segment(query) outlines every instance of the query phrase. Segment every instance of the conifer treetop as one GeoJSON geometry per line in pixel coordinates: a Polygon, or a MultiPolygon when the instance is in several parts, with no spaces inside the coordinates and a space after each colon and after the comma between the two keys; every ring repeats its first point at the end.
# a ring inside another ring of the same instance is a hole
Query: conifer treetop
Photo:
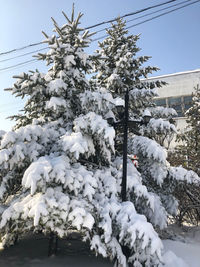
{"type": "Polygon", "coordinates": [[[141,56],[137,57],[137,53],[141,50],[137,46],[137,42],[139,38],[139,35],[127,35],[128,32],[125,28],[125,23],[122,19],[118,18],[115,24],[112,24],[112,28],[107,30],[108,36],[104,41],[99,43],[100,50],[96,51],[102,56],[102,64],[97,64],[96,68],[99,72],[96,77],[101,85],[109,87],[109,90],[123,95],[126,89],[130,90],[141,86],[140,80],[142,77],[146,78],[148,74],[153,72],[157,70],[157,68],[148,66],[146,67],[142,67],[143,64],[149,60],[149,56],[141,56]]]}

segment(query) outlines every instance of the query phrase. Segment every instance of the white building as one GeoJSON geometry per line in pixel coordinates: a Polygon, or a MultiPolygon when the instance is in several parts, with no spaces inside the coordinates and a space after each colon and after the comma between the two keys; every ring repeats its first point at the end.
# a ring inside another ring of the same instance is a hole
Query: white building
{"type": "Polygon", "coordinates": [[[174,119],[177,121],[177,127],[178,129],[182,129],[185,127],[186,123],[184,115],[184,113],[187,109],[191,107],[192,94],[194,91],[194,87],[196,87],[198,83],[199,85],[200,83],[200,69],[189,71],[188,71],[159,76],[148,78],[149,81],[154,80],[161,80],[167,83],[167,85],[163,86],[164,87],[158,89],[158,97],[156,97],[155,101],[157,105],[163,106],[170,107],[174,108],[177,111],[178,115],[178,117],[174,119]]]}
{"type": "Polygon", "coordinates": [[[162,106],[170,107],[174,108],[177,112],[178,116],[175,118],[177,130],[183,130],[186,125],[186,118],[183,116],[186,110],[191,107],[192,93],[194,92],[194,88],[200,83],[200,69],[195,70],[176,73],[149,78],[148,79],[149,81],[154,80],[162,80],[168,84],[158,89],[158,97],[156,97],[155,101],[157,105],[162,106]]]}

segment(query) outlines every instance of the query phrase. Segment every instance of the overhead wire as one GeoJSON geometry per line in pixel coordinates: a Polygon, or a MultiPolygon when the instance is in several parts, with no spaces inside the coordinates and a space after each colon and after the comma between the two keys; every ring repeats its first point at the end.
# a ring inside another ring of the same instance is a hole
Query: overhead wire
{"type": "Polygon", "coordinates": [[[33,59],[31,60],[30,60],[20,63],[7,67],[3,68],[0,69],[0,72],[3,72],[11,69],[15,69],[17,67],[27,65],[29,64],[37,61],[38,63],[38,60],[37,59],[33,59]]]}
{"type": "MultiPolygon", "coordinates": [[[[128,20],[126,20],[126,24],[133,21],[140,19],[153,14],[157,13],[161,11],[166,10],[173,7],[181,5],[187,2],[189,2],[192,0],[187,0],[173,5],[167,6],[169,7],[162,8],[152,12],[148,13],[144,15],[139,16],[135,18],[128,20]]],[[[104,31],[111,28],[112,27],[107,27],[100,30],[94,32],[96,33],[102,32],[104,31]]]]}
{"type": "Polygon", "coordinates": [[[47,49],[49,47],[44,47],[46,48],[43,48],[29,52],[16,56],[2,60],[0,60],[0,63],[12,60],[13,59],[19,58],[25,56],[39,52],[47,49]]]}
{"type": "Polygon", "coordinates": [[[18,48],[13,49],[5,52],[0,53],[0,57],[1,56],[15,52],[26,49],[27,48],[39,45],[44,44],[42,40],[41,42],[31,44],[18,48]]]}
{"type": "MultiPolygon", "coordinates": [[[[172,5],[144,15],[137,17],[126,22],[129,22],[148,16],[159,12],[176,6],[180,5],[182,6],[163,13],[133,25],[126,27],[126,29],[128,29],[142,24],[152,20],[160,17],[178,10],[186,7],[193,4],[200,2],[200,0],[197,0],[193,2],[191,2],[191,0],[186,0],[186,1],[172,5]],[[190,2],[189,4],[182,5],[187,2],[190,2]]],[[[20,66],[24,66],[26,65],[38,61],[35,59],[31,60],[29,60],[24,62],[13,65],[9,67],[0,69],[0,72],[2,72],[17,68],[20,66]]],[[[0,61],[1,62],[7,61],[12,59],[17,58],[31,54],[47,49],[48,47],[40,49],[30,52],[11,58],[3,60],[0,61]]],[[[39,42],[39,43],[32,44],[27,46],[25,46],[19,49],[15,49],[2,53],[0,53],[0,55],[4,54],[8,54],[12,51],[20,50],[24,49],[28,47],[31,47],[36,45],[43,44],[43,42],[39,42]]],[[[105,36],[102,36],[92,40],[92,42],[105,38],[108,35],[103,35],[105,36]]],[[[101,26],[98,24],[91,26],[84,29],[86,29],[93,28],[99,26],[101,26]]],[[[113,21],[102,22],[101,25],[107,23],[115,21],[116,19],[111,20],[113,21]]],[[[174,1],[169,1],[162,4],[161,5],[176,1],[177,0],[172,0],[174,1]]],[[[132,13],[130,13],[120,17],[118,18],[122,18],[126,16],[128,16],[132,13]]],[[[105,30],[106,28],[95,32],[97,33],[105,30]]],[[[0,113],[4,113],[8,111],[4,110],[5,111],[0,111],[0,113]]],[[[137,11],[133,13],[139,13],[139,11],[137,11]]],[[[143,12],[147,10],[147,8],[143,11],[143,12]]]]}
{"type": "MultiPolygon", "coordinates": [[[[159,4],[147,7],[133,12],[120,16],[119,16],[120,18],[124,18],[126,17],[135,15],[146,11],[154,8],[168,4],[172,2],[178,1],[176,0],[172,0],[159,4]]],[[[115,21],[117,21],[115,20],[119,18],[117,17],[116,18],[109,20],[108,20],[104,22],[99,23],[85,28],[85,30],[100,26],[106,24],[111,23],[115,21]]]]}
{"type": "MultiPolygon", "coordinates": [[[[181,3],[182,4],[188,2],[189,2],[191,3],[186,4],[168,11],[140,22],[127,27],[124,29],[131,29],[129,28],[135,27],[142,24],[153,20],[160,17],[168,14],[186,7],[196,3],[199,2],[200,2],[200,0],[197,0],[193,2],[190,2],[191,0],[187,0],[181,3]]],[[[0,71],[0,72],[9,70],[19,66],[21,66],[25,64],[29,64],[38,60],[34,59],[33,59],[28,61],[27,61],[14,65],[5,68],[1,68],[0,71]]],[[[148,14],[146,14],[142,16],[135,18],[131,20],[129,20],[129,22],[152,14],[155,13],[159,12],[159,10],[152,12],[148,14]]],[[[107,37],[108,36],[107,34],[102,36],[101,36],[97,38],[91,40],[93,41],[90,42],[94,42],[102,39],[107,37]]],[[[162,10],[168,9],[175,6],[180,5],[180,3],[171,6],[163,9],[162,10]]],[[[132,13],[130,13],[120,17],[119,18],[126,16],[127,16],[132,13]]],[[[166,3],[177,1],[175,0],[171,1],[169,1],[166,3]]],[[[40,49],[42,50],[47,49],[48,47],[44,48],[40,49]]],[[[91,26],[89,27],[94,27],[95,25],[91,26]]],[[[24,56],[22,55],[21,55],[17,57],[24,56]]],[[[30,52],[31,55],[31,53],[33,53],[34,52],[30,52]]],[[[99,32],[102,31],[101,29],[99,32]]],[[[26,53],[27,54],[29,54],[30,53],[26,53]]],[[[102,23],[104,23],[103,21],[102,23]]]]}
{"type": "MultiPolygon", "coordinates": [[[[152,12],[146,14],[132,19],[126,21],[126,23],[130,23],[131,22],[145,17],[159,12],[165,10],[166,10],[173,7],[181,5],[187,2],[189,2],[192,0],[188,0],[172,5],[169,6],[152,12]]],[[[18,58],[33,54],[44,50],[48,49],[48,47],[44,47],[46,48],[43,48],[26,53],[16,56],[2,60],[0,60],[0,63],[5,62],[18,58]]],[[[94,32],[96,33],[96,34],[104,31],[111,28],[112,27],[108,27],[94,32]]],[[[86,28],[86,29],[95,27],[95,25],[91,26],[86,28]]]]}
{"type": "Polygon", "coordinates": [[[130,26],[128,27],[125,28],[128,29],[142,24],[148,22],[152,20],[160,17],[171,13],[178,10],[183,8],[189,6],[198,2],[200,2],[200,0],[197,0],[191,3],[189,3],[180,7],[174,9],[163,13],[158,15],[151,18],[138,23],[130,26]]]}
{"type": "MultiPolygon", "coordinates": [[[[163,5],[169,4],[169,3],[177,1],[178,0],[172,0],[159,4],[147,7],[133,12],[120,16],[118,17],[123,18],[135,15],[146,11],[163,5]]],[[[31,44],[18,48],[13,49],[5,52],[0,53],[0,57],[1,56],[11,53],[26,49],[27,48],[28,48],[39,45],[44,44],[44,42],[42,41],[40,42],[39,42],[31,44]]],[[[86,27],[82,30],[86,30],[100,26],[104,24],[107,24],[116,21],[117,18],[113,18],[115,19],[108,20],[97,24],[95,24],[91,26],[86,27]]]]}
{"type": "MultiPolygon", "coordinates": [[[[160,14],[160,15],[155,16],[143,21],[133,25],[127,27],[124,29],[128,29],[133,27],[138,26],[142,24],[150,21],[160,17],[168,14],[178,10],[186,7],[190,5],[194,4],[198,2],[200,2],[200,0],[196,0],[196,1],[187,4],[177,8],[171,10],[160,14]]],[[[104,35],[92,40],[93,41],[97,41],[107,37],[109,35],[105,34],[107,35],[104,35]]],[[[192,0],[188,0],[190,1],[192,0]]]]}

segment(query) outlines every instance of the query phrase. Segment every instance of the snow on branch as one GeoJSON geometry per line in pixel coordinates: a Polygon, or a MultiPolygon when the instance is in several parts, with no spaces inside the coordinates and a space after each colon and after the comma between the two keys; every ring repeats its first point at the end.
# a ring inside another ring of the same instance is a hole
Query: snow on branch
{"type": "Polygon", "coordinates": [[[28,159],[32,161],[36,160],[38,155],[45,150],[44,146],[46,146],[50,141],[52,142],[58,138],[60,134],[59,131],[54,128],[55,124],[56,123],[52,123],[47,125],[43,127],[39,125],[29,125],[20,128],[15,131],[11,131],[6,133],[1,141],[0,150],[1,148],[1,152],[0,160],[2,165],[3,163],[5,167],[12,169],[15,164],[23,164],[23,160],[24,158],[28,159]]]}
{"type": "Polygon", "coordinates": [[[65,82],[60,78],[60,79],[58,78],[56,79],[55,79],[49,82],[47,88],[51,94],[52,92],[54,93],[58,93],[61,88],[63,91],[67,89],[67,86],[65,82]]]}
{"type": "Polygon", "coordinates": [[[94,223],[94,219],[89,210],[89,204],[83,200],[70,199],[70,198],[67,194],[63,193],[61,187],[56,187],[54,188],[47,188],[46,193],[38,193],[32,196],[31,195],[23,196],[23,198],[19,198],[12,203],[9,208],[8,208],[3,212],[0,227],[1,229],[5,228],[8,221],[13,221],[14,225],[13,231],[17,231],[21,227],[25,230],[29,230],[33,227],[40,227],[40,225],[46,225],[46,229],[56,232],[58,236],[62,237],[67,235],[70,224],[78,230],[84,228],[91,229],[94,223]],[[21,222],[24,222],[22,226],[21,222]]]}
{"type": "Polygon", "coordinates": [[[129,202],[123,202],[116,216],[116,221],[121,229],[119,237],[119,241],[126,245],[130,246],[135,252],[133,257],[129,258],[129,262],[134,262],[137,258],[137,253],[141,253],[145,258],[147,250],[151,258],[155,257],[155,253],[160,260],[161,258],[161,253],[163,245],[157,234],[153,229],[152,224],[148,223],[145,216],[137,213],[134,208],[133,203],[129,202]],[[135,245],[139,243],[140,244],[138,247],[135,245]]]}
{"type": "Polygon", "coordinates": [[[49,101],[46,102],[46,108],[50,109],[53,108],[53,110],[56,110],[60,107],[66,107],[66,103],[67,104],[65,100],[61,98],[57,97],[51,97],[49,101]]]}
{"type": "Polygon", "coordinates": [[[180,166],[181,167],[170,167],[169,172],[169,177],[175,180],[184,182],[184,181],[190,184],[194,183],[195,184],[200,184],[200,177],[193,171],[189,171],[180,166]]]}
{"type": "Polygon", "coordinates": [[[103,198],[100,208],[99,221],[97,225],[101,230],[101,235],[95,235],[90,239],[89,235],[88,238],[90,240],[91,248],[97,252],[105,257],[109,256],[112,261],[117,257],[119,266],[126,266],[126,259],[122,253],[121,246],[125,246],[129,247],[132,253],[132,257],[129,257],[128,262],[135,262],[138,254],[142,255],[144,261],[148,260],[153,262],[161,260],[161,252],[163,247],[162,243],[157,234],[154,230],[151,224],[147,222],[146,217],[137,213],[132,202],[126,202],[120,203],[115,201],[115,199],[111,199],[103,198]],[[119,234],[119,237],[115,238],[115,234],[119,234]],[[115,228],[118,232],[112,232],[115,228]],[[113,253],[109,253],[110,250],[113,253]]]}
{"type": "Polygon", "coordinates": [[[88,90],[81,94],[80,95],[81,104],[90,110],[92,109],[93,112],[97,112],[97,109],[100,113],[104,112],[105,113],[112,109],[114,107],[115,103],[115,101],[110,93],[104,88],[101,88],[94,91],[90,91],[88,90]]]}
{"type": "Polygon", "coordinates": [[[75,132],[81,132],[86,135],[91,135],[93,142],[94,142],[98,143],[99,147],[99,148],[102,152],[102,153],[107,159],[109,162],[111,159],[111,151],[115,152],[114,151],[114,145],[115,131],[113,127],[110,127],[106,120],[103,119],[102,116],[98,115],[93,112],[89,112],[88,114],[78,117],[74,122],[74,128],[75,132]]]}
{"type": "Polygon", "coordinates": [[[140,131],[144,132],[148,134],[152,134],[150,135],[153,136],[156,134],[161,134],[165,135],[167,134],[176,133],[177,131],[175,125],[170,123],[169,121],[166,121],[162,119],[161,118],[157,119],[152,118],[148,124],[147,126],[142,126],[140,131]]]}
{"type": "Polygon", "coordinates": [[[56,184],[60,185],[65,189],[77,196],[81,194],[83,197],[88,198],[89,201],[92,201],[93,196],[95,193],[95,188],[97,188],[97,180],[93,177],[93,173],[87,170],[86,167],[78,163],[71,165],[68,157],[62,156],[56,157],[50,156],[46,156],[38,159],[38,161],[32,163],[26,170],[23,177],[22,181],[22,185],[26,188],[30,188],[32,196],[36,192],[40,191],[45,192],[46,188],[52,184],[56,183],[56,184]]]}
{"type": "Polygon", "coordinates": [[[89,156],[95,153],[94,145],[91,137],[89,136],[82,136],[84,135],[80,132],[74,133],[75,132],[70,133],[68,131],[66,134],[61,137],[61,139],[59,143],[62,148],[63,151],[68,152],[75,157],[76,160],[78,160],[81,154],[84,155],[82,154],[89,156]]]}
{"type": "Polygon", "coordinates": [[[146,137],[142,136],[136,136],[133,140],[133,150],[137,156],[137,154],[142,154],[144,157],[151,158],[155,160],[164,164],[166,164],[166,159],[167,155],[166,150],[162,147],[155,141],[146,137]]]}
{"type": "Polygon", "coordinates": [[[154,97],[158,95],[156,89],[139,89],[135,88],[130,91],[130,99],[133,101],[144,100],[145,97],[145,101],[149,101],[154,97]]]}
{"type": "Polygon", "coordinates": [[[159,106],[155,107],[150,107],[149,109],[152,115],[157,118],[165,118],[176,117],[177,115],[177,113],[175,109],[171,108],[170,108],[159,106]]]}

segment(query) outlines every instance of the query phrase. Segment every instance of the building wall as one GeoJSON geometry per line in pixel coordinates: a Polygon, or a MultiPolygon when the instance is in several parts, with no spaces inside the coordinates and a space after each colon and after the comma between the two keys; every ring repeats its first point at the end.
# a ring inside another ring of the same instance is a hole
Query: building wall
{"type": "Polygon", "coordinates": [[[196,70],[190,71],[160,76],[154,77],[147,80],[149,80],[153,79],[154,80],[158,79],[164,81],[168,83],[168,85],[164,86],[163,87],[158,89],[159,98],[165,97],[176,96],[191,95],[194,91],[194,87],[198,84],[200,84],[200,68],[196,70]]]}
{"type": "MultiPolygon", "coordinates": [[[[161,80],[166,82],[168,84],[158,89],[158,95],[160,95],[154,99],[157,105],[165,106],[174,108],[177,111],[178,115],[175,119],[176,123],[176,127],[178,131],[183,131],[187,124],[185,119],[184,113],[191,105],[192,93],[194,92],[194,88],[200,83],[200,69],[188,71],[177,73],[148,78],[149,81],[154,80],[161,80]]],[[[174,147],[176,145],[175,138],[172,142],[170,147],[174,147]]]]}

